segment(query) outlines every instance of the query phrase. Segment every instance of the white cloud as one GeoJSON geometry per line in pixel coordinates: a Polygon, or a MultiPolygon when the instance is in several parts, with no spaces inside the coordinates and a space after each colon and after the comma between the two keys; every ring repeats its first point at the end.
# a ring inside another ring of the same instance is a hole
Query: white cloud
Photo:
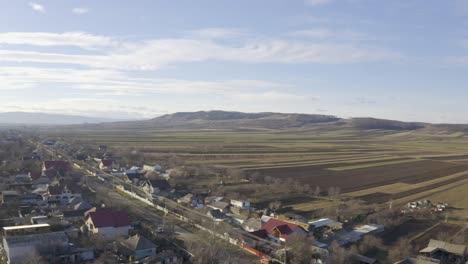
{"type": "Polygon", "coordinates": [[[306,29],[302,30],[294,31],[289,34],[292,36],[305,38],[320,39],[333,39],[343,41],[359,41],[376,40],[377,38],[364,33],[354,31],[350,30],[343,30],[341,31],[337,30],[333,30],[326,28],[313,28],[311,29],[306,29]]]}
{"type": "Polygon", "coordinates": [[[76,7],[72,9],[72,11],[73,13],[78,15],[85,14],[89,12],[89,9],[81,7],[76,7]]]}
{"type": "Polygon", "coordinates": [[[44,6],[35,2],[30,2],[29,4],[30,6],[33,10],[41,13],[45,13],[46,10],[44,6]]]}
{"type": "Polygon", "coordinates": [[[219,95],[230,94],[249,90],[256,91],[287,88],[290,86],[284,84],[259,80],[228,80],[210,81],[188,80],[156,78],[139,78],[133,77],[122,71],[108,70],[98,70],[43,68],[25,67],[0,67],[0,83],[2,83],[0,90],[21,89],[39,87],[67,87],[71,89],[83,90],[116,95],[166,94],[170,95],[191,94],[198,95],[207,94],[212,95],[217,94],[219,95]]]}
{"type": "Polygon", "coordinates": [[[304,2],[308,5],[315,6],[328,4],[332,2],[334,0],[307,0],[304,2]]]}
{"type": "Polygon", "coordinates": [[[231,38],[235,37],[239,37],[247,35],[247,31],[239,29],[214,28],[203,28],[205,29],[196,30],[191,32],[191,35],[202,38],[212,39],[231,38]]]}
{"type": "MultiPolygon", "coordinates": [[[[13,33],[0,34],[0,43],[9,44],[25,44],[43,46],[74,45],[87,49],[101,47],[100,53],[90,55],[62,53],[51,53],[32,51],[10,50],[0,50],[0,61],[19,62],[31,62],[73,64],[96,68],[134,70],[156,70],[168,65],[190,62],[221,61],[248,63],[308,64],[343,64],[395,60],[401,57],[398,53],[381,47],[370,45],[360,40],[347,41],[330,39],[325,42],[308,39],[304,40],[296,40],[277,38],[247,36],[239,39],[235,39],[234,44],[198,37],[152,39],[133,42],[116,40],[105,36],[98,36],[80,32],[73,32],[60,34],[50,33],[13,33]]],[[[326,32],[318,33],[323,34],[332,34],[326,32]]]]}
{"type": "Polygon", "coordinates": [[[95,35],[83,32],[69,32],[59,33],[37,32],[7,32],[5,33],[0,33],[0,44],[17,45],[49,46],[75,46],[87,49],[90,48],[100,47],[113,45],[114,41],[109,37],[95,35]]]}

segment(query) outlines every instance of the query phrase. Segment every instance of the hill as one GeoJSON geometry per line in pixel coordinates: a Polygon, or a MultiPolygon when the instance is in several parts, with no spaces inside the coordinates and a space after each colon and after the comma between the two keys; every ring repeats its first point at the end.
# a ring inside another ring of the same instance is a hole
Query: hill
{"type": "MultiPolygon", "coordinates": [[[[137,130],[144,129],[149,130],[153,129],[208,130],[234,130],[238,131],[247,130],[257,130],[270,129],[277,130],[300,129],[315,129],[322,128],[326,130],[333,130],[345,128],[353,128],[361,130],[376,130],[374,129],[402,131],[409,130],[415,130],[434,126],[426,123],[408,122],[370,118],[358,118],[344,119],[330,115],[303,114],[295,113],[276,113],[272,112],[252,113],[221,111],[199,111],[197,112],[181,112],[165,115],[147,120],[129,121],[86,125],[86,129],[126,129],[137,130]]],[[[436,127],[439,130],[445,127],[445,125],[440,125],[436,127]]]]}
{"type": "Polygon", "coordinates": [[[112,122],[117,120],[95,117],[89,117],[73,115],[54,114],[44,113],[20,112],[6,112],[4,113],[0,113],[0,124],[13,124],[36,125],[62,125],[81,124],[88,123],[92,124],[104,122],[112,122]]]}
{"type": "Polygon", "coordinates": [[[248,130],[271,129],[282,129],[308,127],[318,124],[338,123],[341,119],[335,116],[306,114],[296,114],[274,113],[267,112],[261,113],[250,113],[219,111],[200,111],[198,112],[181,112],[165,115],[147,120],[106,123],[94,125],[86,125],[86,128],[93,129],[186,129],[219,130],[248,130]]]}

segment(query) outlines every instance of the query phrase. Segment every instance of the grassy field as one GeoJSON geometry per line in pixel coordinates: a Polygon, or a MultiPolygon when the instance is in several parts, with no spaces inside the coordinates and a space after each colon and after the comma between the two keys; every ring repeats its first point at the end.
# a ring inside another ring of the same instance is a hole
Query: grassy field
{"type": "MultiPolygon", "coordinates": [[[[203,165],[218,171],[226,169],[241,169],[249,175],[254,173],[280,179],[284,182],[296,182],[302,185],[308,184],[312,189],[319,185],[324,196],[329,187],[339,187],[344,195],[361,199],[371,202],[384,202],[391,200],[403,201],[423,196],[445,201],[461,209],[458,213],[464,215],[468,206],[468,201],[463,191],[468,185],[456,185],[468,179],[468,135],[464,133],[420,131],[357,130],[353,129],[329,130],[321,128],[317,129],[281,131],[272,130],[252,131],[216,131],[92,130],[79,129],[48,132],[47,136],[62,138],[79,144],[83,143],[96,145],[105,144],[112,148],[121,149],[136,149],[143,153],[147,163],[155,163],[172,155],[177,155],[189,166],[203,165]]],[[[333,205],[333,202],[311,200],[284,203],[298,211],[309,211],[333,205]]],[[[251,195],[262,187],[249,188],[232,186],[226,192],[241,192],[245,196],[251,195]]],[[[253,198],[261,203],[270,201],[265,193],[265,199],[253,198]]],[[[273,195],[270,200],[279,199],[273,195]]]]}

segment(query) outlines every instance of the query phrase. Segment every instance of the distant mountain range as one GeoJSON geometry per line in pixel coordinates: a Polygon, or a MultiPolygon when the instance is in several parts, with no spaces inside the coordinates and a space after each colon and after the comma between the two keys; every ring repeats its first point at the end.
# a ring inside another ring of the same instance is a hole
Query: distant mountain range
{"type": "Polygon", "coordinates": [[[5,112],[0,114],[0,124],[12,124],[19,125],[17,124],[32,125],[60,125],[83,124],[87,123],[92,124],[106,122],[114,122],[118,120],[113,119],[94,117],[89,117],[73,115],[55,114],[43,113],[21,112],[5,112]]]}
{"type": "Polygon", "coordinates": [[[468,125],[433,124],[417,122],[405,122],[373,118],[358,118],[344,119],[339,117],[328,115],[265,112],[261,113],[250,113],[223,111],[199,111],[197,112],[181,112],[165,115],[148,120],[120,121],[104,118],[54,114],[16,112],[0,113],[0,124],[51,125],[73,125],[69,128],[79,128],[104,130],[108,129],[137,130],[151,130],[155,129],[172,130],[233,130],[237,131],[250,130],[292,130],[323,129],[332,130],[344,128],[352,128],[364,130],[378,129],[387,130],[400,130],[405,131],[423,129],[441,132],[454,132],[459,131],[468,133],[468,125]]]}
{"type": "Polygon", "coordinates": [[[345,119],[329,115],[304,114],[290,113],[275,113],[271,112],[255,113],[232,112],[226,111],[201,111],[197,112],[181,112],[165,115],[147,120],[132,121],[105,123],[87,126],[87,128],[100,129],[156,129],[209,130],[238,130],[287,129],[302,129],[322,127],[331,129],[335,128],[352,127],[360,129],[412,130],[423,128],[431,125],[424,123],[417,123],[396,121],[371,118],[359,118],[345,119]]]}

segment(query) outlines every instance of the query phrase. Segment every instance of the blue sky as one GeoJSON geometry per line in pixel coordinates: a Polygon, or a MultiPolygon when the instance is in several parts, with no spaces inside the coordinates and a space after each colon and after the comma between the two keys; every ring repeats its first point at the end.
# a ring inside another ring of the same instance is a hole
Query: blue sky
{"type": "Polygon", "coordinates": [[[295,112],[337,115],[343,117],[369,116],[410,121],[425,121],[441,123],[468,123],[468,32],[468,0],[240,0],[234,1],[214,0],[186,1],[140,0],[136,1],[104,0],[97,1],[59,0],[23,1],[0,0],[0,111],[24,111],[53,112],[119,118],[147,118],[179,111],[215,110],[295,112]]]}

